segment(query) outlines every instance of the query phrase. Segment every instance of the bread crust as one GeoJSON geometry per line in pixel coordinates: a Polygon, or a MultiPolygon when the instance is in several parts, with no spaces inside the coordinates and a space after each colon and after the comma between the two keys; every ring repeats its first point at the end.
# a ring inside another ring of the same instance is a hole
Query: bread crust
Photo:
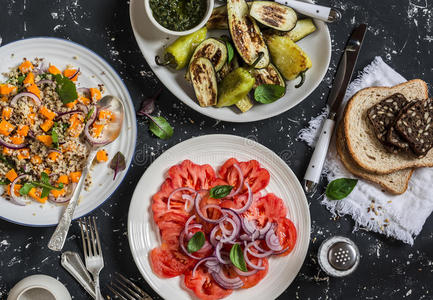
{"type": "MultiPolygon", "coordinates": [[[[359,156],[355,148],[355,144],[351,139],[350,131],[351,113],[356,106],[361,96],[371,92],[386,91],[386,95],[390,95],[397,92],[401,92],[401,89],[412,84],[416,84],[423,88],[423,100],[428,98],[428,86],[422,79],[414,79],[392,87],[371,87],[360,90],[349,100],[346,106],[343,119],[344,133],[348,152],[357,165],[369,172],[376,174],[389,174],[403,169],[423,167],[433,167],[433,151],[430,151],[424,158],[419,159],[410,154],[402,153],[388,153],[382,145],[383,152],[390,156],[397,161],[403,160],[407,163],[392,164],[384,168],[369,164],[363,161],[359,156]]],[[[378,98],[372,105],[379,102],[385,98],[378,98]]],[[[369,135],[365,138],[371,138],[369,135]]]]}

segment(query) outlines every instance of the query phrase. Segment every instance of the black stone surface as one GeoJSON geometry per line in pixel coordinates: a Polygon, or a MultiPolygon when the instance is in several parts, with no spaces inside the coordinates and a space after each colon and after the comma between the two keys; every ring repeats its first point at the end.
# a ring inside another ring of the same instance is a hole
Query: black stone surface
{"type": "MultiPolygon", "coordinates": [[[[219,122],[201,115],[184,105],[165,89],[156,107],[175,127],[175,136],[167,142],[159,140],[149,134],[146,121],[138,120],[138,139],[134,161],[123,183],[107,202],[91,214],[98,216],[102,231],[103,247],[106,265],[101,274],[101,282],[107,282],[112,274],[117,271],[139,281],[152,296],[157,296],[142,279],[132,259],[127,238],[127,216],[130,198],[141,175],[153,160],[165,150],[189,137],[213,133],[230,133],[254,139],[280,154],[297,175],[301,179],[312,152],[308,146],[296,139],[299,131],[307,125],[310,118],[318,115],[324,105],[335,68],[347,38],[356,23],[367,22],[370,26],[357,66],[358,72],[378,55],[407,78],[422,78],[428,82],[433,80],[431,51],[433,38],[433,2],[429,0],[381,0],[321,0],[319,4],[335,6],[343,12],[343,20],[337,24],[329,25],[333,47],[332,59],[329,71],[321,85],[302,103],[284,114],[264,121],[242,124],[219,122]]],[[[433,263],[433,218],[428,219],[423,230],[412,247],[380,235],[360,230],[352,233],[354,223],[349,217],[335,218],[319,203],[323,187],[309,199],[312,220],[311,243],[305,263],[296,279],[280,298],[289,299],[432,299],[433,263]],[[326,238],[336,234],[348,236],[356,242],[362,254],[360,266],[354,274],[342,279],[329,278],[320,272],[316,260],[316,253],[319,245],[326,238]]],[[[129,2],[122,0],[0,0],[0,44],[6,44],[20,39],[37,36],[51,36],[69,39],[93,50],[106,59],[118,72],[127,85],[137,109],[143,98],[151,95],[160,84],[152,74],[136,44],[129,21],[129,2]]],[[[22,278],[32,274],[43,273],[56,277],[65,284],[75,299],[89,299],[84,291],[60,265],[59,254],[50,251],[45,247],[54,228],[33,228],[23,227],[0,220],[0,299],[6,299],[8,291],[22,278]]],[[[78,226],[74,223],[64,250],[81,251],[78,226]]],[[[103,286],[104,295],[108,290],[103,286]]]]}

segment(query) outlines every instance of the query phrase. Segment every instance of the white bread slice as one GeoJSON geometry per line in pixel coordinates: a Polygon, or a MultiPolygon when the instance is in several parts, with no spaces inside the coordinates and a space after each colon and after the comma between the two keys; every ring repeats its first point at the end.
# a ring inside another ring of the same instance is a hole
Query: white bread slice
{"type": "Polygon", "coordinates": [[[337,152],[342,162],[346,169],[354,175],[377,184],[381,186],[383,189],[392,194],[402,194],[407,190],[408,184],[413,172],[413,169],[406,169],[394,172],[389,174],[379,175],[370,173],[364,170],[352,159],[347,150],[346,143],[344,135],[344,130],[342,122],[337,129],[336,140],[336,144],[337,152]]]}
{"type": "Polygon", "coordinates": [[[402,169],[433,166],[433,151],[428,152],[426,156],[422,158],[418,158],[413,154],[404,152],[400,153],[389,153],[380,142],[375,135],[371,124],[367,116],[368,109],[382,100],[395,93],[400,93],[404,95],[408,101],[419,100],[423,100],[428,98],[428,88],[426,83],[418,78],[392,87],[373,87],[364,89],[356,93],[349,101],[346,107],[344,117],[344,136],[345,136],[349,153],[355,162],[361,167],[369,172],[379,174],[388,174],[402,169]]]}

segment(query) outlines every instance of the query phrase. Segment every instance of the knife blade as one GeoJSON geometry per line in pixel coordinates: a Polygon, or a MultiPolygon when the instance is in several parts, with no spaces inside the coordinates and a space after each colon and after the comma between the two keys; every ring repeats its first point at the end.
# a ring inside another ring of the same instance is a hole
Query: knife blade
{"type": "Polygon", "coordinates": [[[348,86],[351,80],[352,76],[366,32],[367,26],[366,24],[361,24],[353,31],[347,43],[335,75],[332,88],[327,99],[327,105],[329,109],[329,113],[326,120],[323,125],[314,151],[304,177],[304,190],[308,193],[314,192],[319,182],[325,159],[328,151],[329,145],[336,122],[336,118],[342,104],[348,86]]]}

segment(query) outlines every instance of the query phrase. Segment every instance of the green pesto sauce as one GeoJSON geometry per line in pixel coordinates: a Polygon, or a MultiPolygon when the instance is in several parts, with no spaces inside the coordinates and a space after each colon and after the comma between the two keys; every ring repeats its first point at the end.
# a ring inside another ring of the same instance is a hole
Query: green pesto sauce
{"type": "Polygon", "coordinates": [[[201,22],[207,10],[207,0],[151,0],[149,1],[153,14],[153,15],[157,22],[168,29],[176,31],[184,31],[193,28],[201,22]]]}

